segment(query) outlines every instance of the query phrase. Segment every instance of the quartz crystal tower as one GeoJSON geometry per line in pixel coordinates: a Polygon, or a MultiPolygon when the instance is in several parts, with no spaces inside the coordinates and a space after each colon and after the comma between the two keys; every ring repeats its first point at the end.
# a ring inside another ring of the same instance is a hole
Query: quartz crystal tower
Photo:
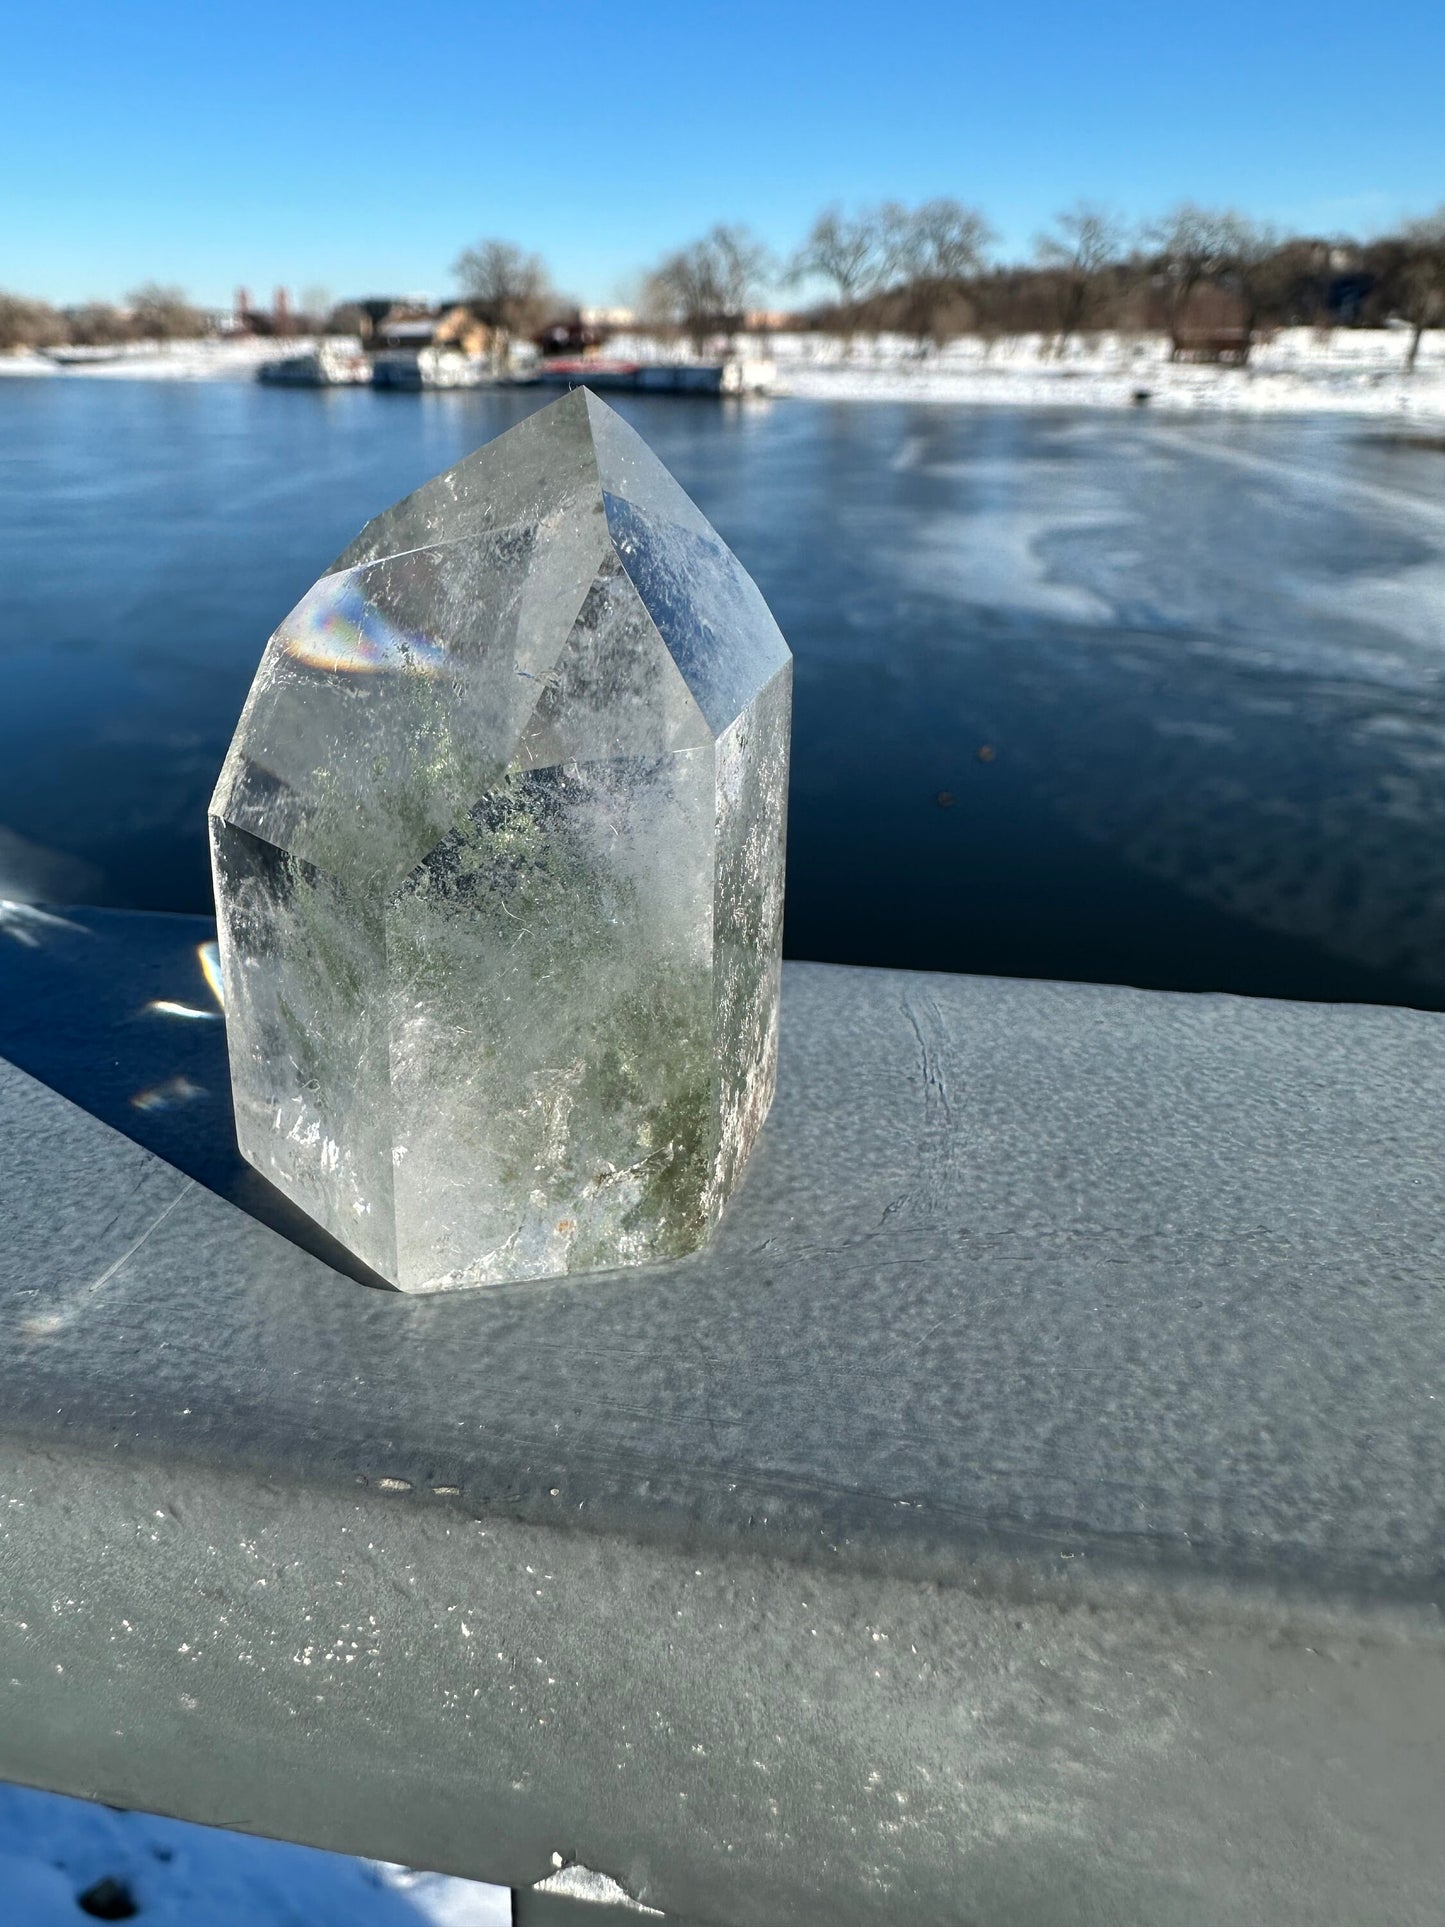
{"type": "Polygon", "coordinates": [[[212,801],[210,823],[237,1132],[245,1158],[366,1263],[407,1291],[423,1291],[614,1267],[684,1253],[703,1241],[734,1186],[773,1097],[776,1057],[792,658],[754,583],[635,432],[586,390],[574,390],[376,518],[299,603],[268,642],[212,801]]]}

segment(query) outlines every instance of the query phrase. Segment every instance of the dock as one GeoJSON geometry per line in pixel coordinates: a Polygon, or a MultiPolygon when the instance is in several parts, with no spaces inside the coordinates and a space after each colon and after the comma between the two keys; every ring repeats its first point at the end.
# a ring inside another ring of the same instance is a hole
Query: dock
{"type": "Polygon", "coordinates": [[[712,362],[652,362],[582,357],[548,359],[520,379],[529,384],[565,387],[584,385],[599,393],[612,392],[714,396],[766,395],[774,390],[777,370],[770,360],[734,357],[712,362]]]}

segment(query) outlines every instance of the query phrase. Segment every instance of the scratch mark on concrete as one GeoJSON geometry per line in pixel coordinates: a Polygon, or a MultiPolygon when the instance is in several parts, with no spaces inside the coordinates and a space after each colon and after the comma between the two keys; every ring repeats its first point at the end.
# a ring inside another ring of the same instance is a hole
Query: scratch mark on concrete
{"type": "Polygon", "coordinates": [[[81,1287],[61,1306],[26,1321],[22,1329],[27,1337],[42,1337],[53,1335],[67,1327],[86,1306],[93,1302],[111,1281],[131,1260],[169,1217],[195,1185],[194,1180],[187,1178],[174,1196],[156,1215],[129,1247],[88,1284],[81,1287]]]}

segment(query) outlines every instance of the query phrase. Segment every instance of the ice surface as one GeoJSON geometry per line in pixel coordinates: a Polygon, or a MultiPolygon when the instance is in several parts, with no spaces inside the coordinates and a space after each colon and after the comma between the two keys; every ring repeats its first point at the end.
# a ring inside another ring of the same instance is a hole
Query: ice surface
{"type": "Polygon", "coordinates": [[[792,659],[755,585],[642,440],[582,389],[549,406],[374,520],[278,628],[264,654],[212,802],[211,832],[239,1145],[259,1170],[373,1268],[406,1290],[424,1291],[599,1269],[684,1253],[703,1241],[736,1183],[772,1098],[775,1064],[792,659]]]}

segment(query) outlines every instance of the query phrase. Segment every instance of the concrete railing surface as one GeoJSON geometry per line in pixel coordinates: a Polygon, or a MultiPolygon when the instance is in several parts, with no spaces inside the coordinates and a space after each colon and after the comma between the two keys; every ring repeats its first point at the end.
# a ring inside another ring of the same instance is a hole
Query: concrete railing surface
{"type": "Polygon", "coordinates": [[[77,913],[0,958],[0,1777],[529,1888],[564,1861],[605,1873],[640,1903],[696,1922],[1137,1923],[1436,1921],[1445,1877],[1445,1648],[1439,1612],[1445,1544],[1445,1020],[1417,1013],[787,965],[779,1098],[743,1187],[706,1251],[660,1268],[417,1300],[366,1287],[310,1252],[231,1147],[222,1033],[196,966],[200,920],[77,913]]]}

